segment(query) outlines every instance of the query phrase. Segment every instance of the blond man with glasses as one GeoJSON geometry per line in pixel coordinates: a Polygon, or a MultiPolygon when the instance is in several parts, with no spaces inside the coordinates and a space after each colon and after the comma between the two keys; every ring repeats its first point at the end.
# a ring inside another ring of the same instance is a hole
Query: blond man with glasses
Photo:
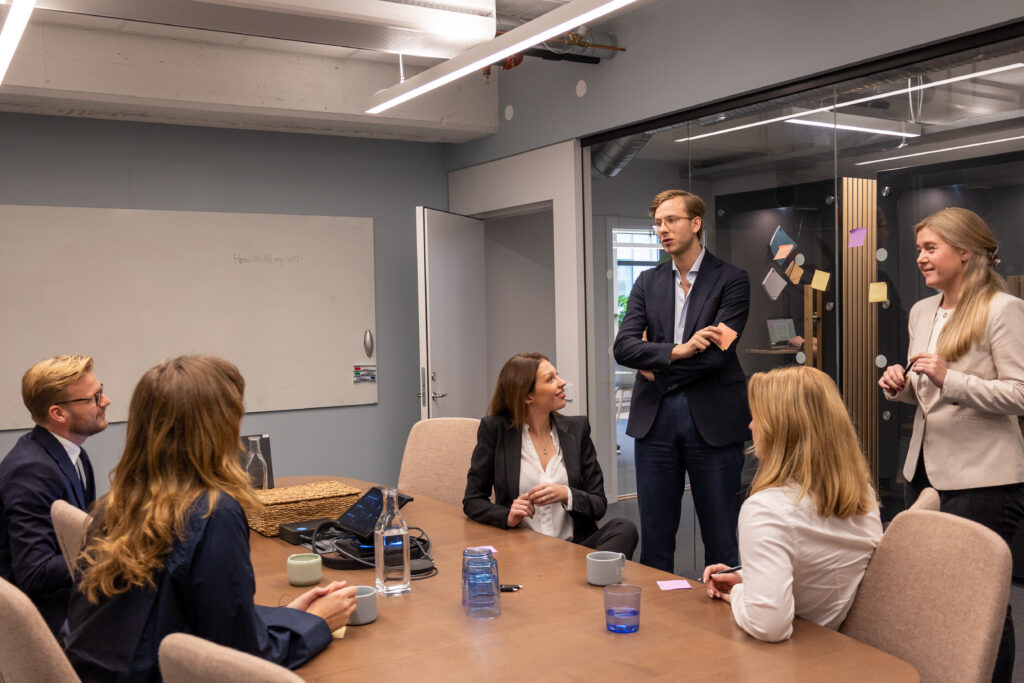
{"type": "Polygon", "coordinates": [[[88,437],[104,430],[107,425],[105,411],[111,402],[103,393],[103,386],[93,374],[93,359],[87,356],[63,355],[40,361],[26,372],[22,380],[22,397],[36,426],[17,441],[14,447],[0,463],[0,576],[16,585],[33,600],[52,631],[57,634],[65,621],[68,599],[72,581],[59,547],[50,517],[50,506],[58,498],[86,511],[96,498],[95,478],[88,456],[81,446],[88,437]]]}

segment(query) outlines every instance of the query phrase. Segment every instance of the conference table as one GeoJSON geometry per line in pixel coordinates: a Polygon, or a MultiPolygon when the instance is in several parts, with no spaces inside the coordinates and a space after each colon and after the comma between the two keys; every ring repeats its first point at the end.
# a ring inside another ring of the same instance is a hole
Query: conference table
{"type": "MultiPolygon", "coordinates": [[[[689,579],[690,589],[661,591],[656,582],[680,577],[628,561],[622,580],[643,588],[639,631],[631,634],[614,634],[605,629],[602,588],[586,583],[585,559],[589,549],[523,529],[503,530],[466,519],[459,507],[410,492],[416,499],[401,510],[408,525],[423,528],[429,535],[438,575],[413,582],[410,594],[378,598],[379,618],[371,624],[348,627],[345,636],[296,672],[307,681],[391,680],[396,681],[506,680],[553,681],[645,679],[731,681],[918,681],[918,674],[909,664],[882,651],[799,618],[789,641],[775,644],[757,641],[734,624],[728,603],[709,598],[700,582],[689,579]],[[469,619],[461,608],[461,558],[464,547],[494,545],[502,583],[523,584],[522,591],[501,594],[502,616],[489,620],[469,619]]],[[[286,558],[305,549],[251,531],[251,552],[256,580],[256,603],[282,606],[306,590],[287,584],[286,558]]],[[[374,585],[373,570],[340,571],[325,568],[322,583],[344,579],[351,585],[374,585]]],[[[333,478],[364,490],[374,484],[340,477],[281,477],[279,486],[333,478]]]]}

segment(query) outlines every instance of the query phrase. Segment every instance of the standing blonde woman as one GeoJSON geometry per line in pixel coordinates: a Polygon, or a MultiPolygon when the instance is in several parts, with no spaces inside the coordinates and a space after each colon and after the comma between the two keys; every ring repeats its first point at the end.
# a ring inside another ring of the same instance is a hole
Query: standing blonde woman
{"type": "Polygon", "coordinates": [[[355,604],[355,590],[338,583],[308,591],[286,607],[254,606],[254,577],[249,555],[249,531],[243,508],[259,505],[237,460],[245,383],[235,365],[215,357],[186,356],[163,362],[145,373],[135,388],[129,407],[125,451],[113,474],[109,493],[97,503],[96,513],[79,566],[83,571],[68,606],[67,655],[83,681],[160,681],[156,652],[165,634],[186,632],[294,668],[309,660],[331,642],[331,632],[344,625],[355,604]]]}
{"type": "MultiPolygon", "coordinates": [[[[1016,416],[1024,413],[1024,301],[1005,293],[1005,283],[993,269],[999,262],[997,241],[982,218],[963,208],[946,208],[916,224],[917,264],[928,286],[939,293],[914,304],[909,316],[908,370],[898,364],[887,368],[878,383],[887,398],[917,405],[912,436],[904,467],[906,504],[910,505],[927,485],[939,490],[942,511],[969,518],[998,532],[1010,545],[1024,515],[1024,443],[1016,416]]],[[[1009,608],[993,680],[1011,680],[1014,651],[1013,629],[1009,608]]]]}
{"type": "Polygon", "coordinates": [[[791,366],[753,375],[748,390],[752,420],[750,426],[758,465],[749,496],[739,512],[738,533],[742,572],[713,574],[728,568],[723,563],[706,566],[703,577],[709,596],[730,601],[735,622],[755,638],[774,642],[790,638],[794,615],[836,630],[845,618],[873,552],[883,532],[866,462],[845,406],[833,381],[823,372],[806,366],[791,366]]]}

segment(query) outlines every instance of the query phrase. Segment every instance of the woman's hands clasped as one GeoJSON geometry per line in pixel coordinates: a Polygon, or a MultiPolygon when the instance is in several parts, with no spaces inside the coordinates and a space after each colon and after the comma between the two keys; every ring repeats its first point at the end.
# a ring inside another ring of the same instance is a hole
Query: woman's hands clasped
{"type": "MultiPolygon", "coordinates": [[[[942,358],[934,353],[919,353],[911,357],[908,366],[912,372],[916,372],[925,375],[938,388],[942,389],[947,373],[947,368],[942,358]]],[[[908,372],[899,364],[887,367],[878,383],[881,388],[890,393],[897,393],[905,389],[908,372]]]]}
{"type": "Polygon", "coordinates": [[[556,504],[567,504],[569,493],[567,486],[549,483],[537,484],[525,494],[513,500],[506,522],[508,527],[517,527],[525,517],[533,518],[536,511],[537,506],[556,504]]]}
{"type": "Polygon", "coordinates": [[[742,582],[742,577],[740,573],[736,572],[714,575],[715,572],[729,569],[729,566],[724,564],[715,564],[707,566],[704,570],[702,580],[706,585],[708,596],[712,598],[722,599],[728,602],[731,601],[729,595],[733,586],[742,582]]]}
{"type": "Polygon", "coordinates": [[[337,581],[324,586],[316,586],[291,602],[288,607],[319,616],[325,621],[332,632],[346,625],[350,614],[356,609],[356,586],[348,587],[345,581],[337,581]]]}

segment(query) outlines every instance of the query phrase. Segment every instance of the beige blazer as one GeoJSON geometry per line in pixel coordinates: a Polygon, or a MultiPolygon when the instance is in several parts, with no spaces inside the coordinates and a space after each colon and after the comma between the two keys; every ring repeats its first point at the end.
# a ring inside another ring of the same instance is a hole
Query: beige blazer
{"type": "MultiPolygon", "coordinates": [[[[958,360],[947,364],[948,371],[942,390],[921,391],[931,380],[922,374],[914,373],[904,389],[896,394],[885,393],[887,398],[917,405],[912,436],[904,468],[904,475],[908,481],[912,479],[922,447],[925,455],[929,480],[938,490],[953,490],[1010,484],[1024,482],[1024,440],[1016,417],[1024,414],[1024,300],[999,292],[992,299],[983,339],[958,360]],[[930,401],[921,396],[929,394],[933,397],[930,401]]],[[[942,294],[918,301],[910,311],[908,358],[926,350],[942,294]]]]}

